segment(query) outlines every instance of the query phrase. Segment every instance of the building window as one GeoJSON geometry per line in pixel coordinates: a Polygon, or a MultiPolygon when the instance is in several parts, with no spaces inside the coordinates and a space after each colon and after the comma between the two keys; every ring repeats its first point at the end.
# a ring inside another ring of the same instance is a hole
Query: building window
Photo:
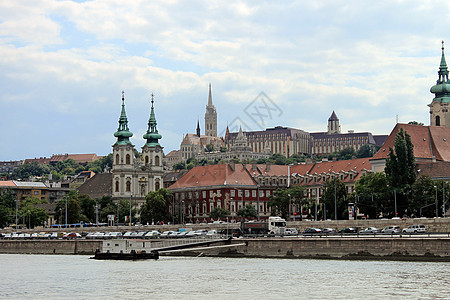
{"type": "Polygon", "coordinates": [[[160,188],[160,184],[161,183],[157,182],[155,184],[155,191],[159,190],[160,188]]]}
{"type": "Polygon", "coordinates": [[[126,192],[130,192],[131,190],[131,183],[132,182],[128,181],[126,183],[126,192]]]}
{"type": "Polygon", "coordinates": [[[119,159],[119,154],[116,154],[116,165],[118,165],[120,160],[119,159]]]}
{"type": "Polygon", "coordinates": [[[256,197],[256,190],[252,190],[252,197],[256,197]]]}
{"type": "Polygon", "coordinates": [[[149,157],[147,156],[145,156],[145,164],[147,165],[149,162],[149,157]]]}
{"type": "Polygon", "coordinates": [[[160,160],[159,156],[155,156],[155,165],[158,166],[160,165],[160,160]]]}
{"type": "Polygon", "coordinates": [[[233,197],[235,197],[235,191],[233,188],[230,192],[230,196],[233,197]]]}
{"type": "Polygon", "coordinates": [[[249,197],[250,195],[250,191],[249,190],[245,190],[245,197],[249,197]]]}
{"type": "Polygon", "coordinates": [[[126,164],[130,164],[130,156],[128,153],[126,156],[126,164]]]}
{"type": "Polygon", "coordinates": [[[440,116],[436,116],[435,120],[436,126],[440,126],[440,116]]]}
{"type": "Polygon", "coordinates": [[[205,198],[206,198],[206,191],[203,191],[202,193],[202,197],[205,198]]]}
{"type": "Polygon", "coordinates": [[[115,186],[115,192],[119,192],[119,181],[116,181],[115,186]]]}

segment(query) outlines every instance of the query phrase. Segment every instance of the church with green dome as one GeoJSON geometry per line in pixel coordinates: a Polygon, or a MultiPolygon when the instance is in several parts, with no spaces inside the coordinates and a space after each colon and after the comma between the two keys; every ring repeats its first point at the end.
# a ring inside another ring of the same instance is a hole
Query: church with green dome
{"type": "Polygon", "coordinates": [[[431,87],[430,92],[435,94],[432,103],[428,105],[430,108],[430,126],[439,126],[450,127],[450,116],[448,111],[449,107],[450,99],[450,83],[448,77],[449,73],[448,68],[446,62],[444,51],[444,43],[442,40],[442,52],[440,65],[438,73],[438,79],[435,85],[431,87]]]}
{"type": "Polygon", "coordinates": [[[128,121],[125,109],[125,101],[124,92],[122,92],[122,107],[119,119],[119,125],[117,130],[113,135],[118,139],[113,146],[112,183],[112,194],[113,200],[117,202],[121,199],[126,199],[131,201],[139,207],[145,202],[145,196],[151,191],[156,191],[163,186],[163,165],[162,161],[163,155],[163,148],[158,141],[163,137],[158,132],[156,119],[154,109],[154,97],[152,93],[150,114],[147,131],[143,136],[144,144],[140,153],[135,150],[135,147],[130,140],[133,135],[128,126],[128,121]]]}

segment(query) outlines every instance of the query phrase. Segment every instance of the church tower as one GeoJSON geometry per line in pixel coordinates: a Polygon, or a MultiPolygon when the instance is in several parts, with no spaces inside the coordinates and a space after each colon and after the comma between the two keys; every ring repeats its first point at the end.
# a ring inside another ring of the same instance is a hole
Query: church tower
{"type": "Polygon", "coordinates": [[[328,120],[328,129],[327,133],[330,134],[340,134],[341,132],[340,123],[339,125],[339,120],[334,111],[333,110],[332,114],[328,120]]]}
{"type": "MultiPolygon", "coordinates": [[[[117,139],[116,143],[113,146],[113,158],[112,171],[116,174],[123,174],[131,172],[133,170],[134,158],[134,146],[129,139],[133,134],[129,131],[128,122],[125,110],[125,104],[124,93],[122,90],[122,108],[119,120],[119,126],[114,135],[117,139]]],[[[131,190],[131,176],[113,176],[113,196],[130,196],[131,190]]]]}
{"type": "Polygon", "coordinates": [[[217,135],[217,114],[216,109],[212,102],[211,84],[209,84],[209,90],[208,105],[206,106],[205,121],[205,135],[207,136],[211,136],[216,137],[217,135]]]}
{"type": "Polygon", "coordinates": [[[442,52],[440,65],[438,73],[438,79],[436,83],[430,90],[431,93],[436,94],[431,104],[427,105],[430,107],[430,126],[439,126],[450,127],[450,116],[448,112],[450,100],[450,83],[448,79],[449,72],[447,66],[444,53],[444,41],[442,41],[442,52]]]}
{"type": "Polygon", "coordinates": [[[147,132],[142,137],[147,140],[142,149],[142,155],[141,159],[143,163],[142,171],[147,171],[147,173],[139,178],[138,178],[140,186],[138,191],[145,196],[150,191],[156,191],[162,187],[163,169],[162,162],[163,154],[161,145],[159,143],[159,139],[161,139],[162,135],[158,133],[156,119],[154,111],[154,95],[152,94],[150,115],[149,119],[147,132]]]}

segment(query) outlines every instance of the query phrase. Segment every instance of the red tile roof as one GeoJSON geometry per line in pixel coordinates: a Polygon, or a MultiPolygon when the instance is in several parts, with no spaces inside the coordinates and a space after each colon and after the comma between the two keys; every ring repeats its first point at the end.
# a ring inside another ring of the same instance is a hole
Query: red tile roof
{"type": "Polygon", "coordinates": [[[227,164],[221,164],[219,165],[211,165],[194,167],[186,174],[171,186],[168,189],[191,188],[228,185],[233,186],[249,186],[256,185],[252,178],[242,164],[235,164],[234,171],[231,166],[227,164]]]}
{"type": "Polygon", "coordinates": [[[12,181],[0,181],[0,187],[16,187],[15,183],[12,181]]]}
{"type": "Polygon", "coordinates": [[[394,148],[394,144],[395,138],[401,127],[411,136],[411,140],[414,146],[414,156],[418,159],[427,159],[431,160],[434,155],[437,160],[450,160],[450,149],[449,145],[450,133],[450,128],[448,127],[425,126],[405,124],[397,124],[392,131],[381,148],[379,150],[372,159],[387,159],[389,152],[389,147],[394,148]]]}

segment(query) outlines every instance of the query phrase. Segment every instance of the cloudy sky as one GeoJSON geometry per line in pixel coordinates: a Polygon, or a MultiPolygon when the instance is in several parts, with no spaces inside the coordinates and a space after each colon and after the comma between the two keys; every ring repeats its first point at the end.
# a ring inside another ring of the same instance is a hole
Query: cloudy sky
{"type": "Polygon", "coordinates": [[[203,134],[205,108],[210,83],[219,121],[218,132],[223,132],[228,123],[233,130],[240,123],[248,130],[279,126],[293,127],[312,132],[325,131],[328,119],[334,109],[344,130],[367,131],[377,134],[389,134],[398,119],[402,124],[415,120],[429,125],[429,104],[434,96],[428,90],[436,82],[441,53],[441,40],[447,40],[450,26],[450,0],[418,1],[353,1],[349,0],[311,1],[201,1],[96,0],[88,1],[15,0],[0,2],[0,124],[1,128],[0,161],[15,160],[65,153],[93,153],[105,155],[111,152],[121,107],[121,90],[125,91],[126,109],[133,142],[139,150],[144,144],[142,137],[147,128],[151,95],[155,95],[156,115],[165,153],[178,148],[184,133],[194,133],[199,118],[203,134]]]}

